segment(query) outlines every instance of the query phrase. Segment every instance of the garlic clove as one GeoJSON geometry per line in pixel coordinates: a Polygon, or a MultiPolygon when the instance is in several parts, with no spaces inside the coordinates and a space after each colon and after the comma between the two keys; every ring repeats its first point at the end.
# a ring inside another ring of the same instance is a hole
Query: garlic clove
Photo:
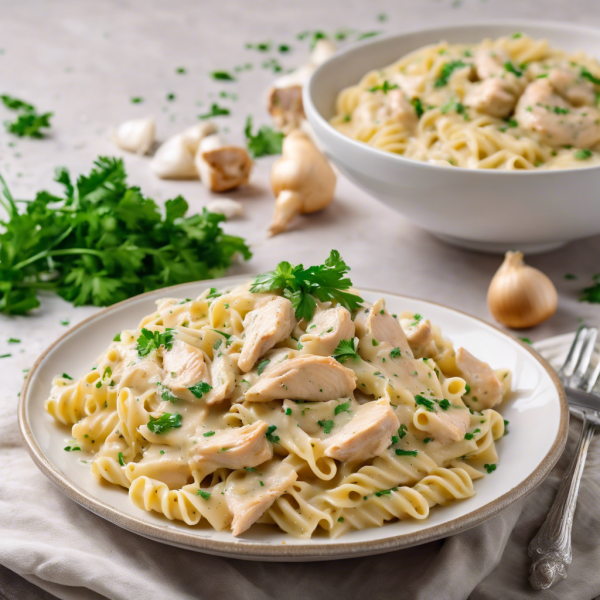
{"type": "Polygon", "coordinates": [[[136,153],[142,155],[147,153],[150,149],[154,141],[155,129],[155,122],[153,118],[140,119],[123,122],[112,134],[112,138],[115,144],[120,148],[126,151],[136,153]]]}
{"type": "Polygon", "coordinates": [[[158,148],[150,165],[151,170],[161,179],[181,179],[198,178],[198,172],[194,162],[195,155],[203,139],[215,133],[217,129],[212,122],[208,121],[193,126],[170,138],[158,148]]]}
{"type": "Polygon", "coordinates": [[[211,212],[224,215],[229,220],[230,220],[243,216],[243,205],[239,202],[229,198],[219,198],[208,203],[207,210],[211,212]]]}
{"type": "Polygon", "coordinates": [[[492,279],[488,291],[488,308],[496,320],[507,327],[518,329],[533,327],[550,318],[557,311],[558,297],[555,286],[549,278],[539,270],[525,264],[522,252],[510,252],[506,253],[504,261],[492,279]]]}
{"type": "Polygon", "coordinates": [[[180,134],[171,138],[159,147],[150,164],[150,167],[153,173],[162,179],[175,179],[198,178],[198,173],[195,166],[193,157],[183,136],[180,134]]]}

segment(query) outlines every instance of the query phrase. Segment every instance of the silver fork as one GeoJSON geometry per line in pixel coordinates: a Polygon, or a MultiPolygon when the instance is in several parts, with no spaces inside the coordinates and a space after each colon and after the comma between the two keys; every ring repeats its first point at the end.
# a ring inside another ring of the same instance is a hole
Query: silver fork
{"type": "MultiPolygon", "coordinates": [[[[547,589],[561,579],[567,577],[567,567],[572,562],[571,532],[579,488],[589,446],[594,434],[595,427],[598,422],[598,415],[583,409],[575,411],[583,420],[582,432],[571,461],[561,483],[552,507],[544,523],[529,545],[528,552],[534,561],[530,568],[530,584],[535,590],[547,589]]],[[[589,368],[598,334],[598,329],[581,326],[577,333],[564,364],[558,373],[564,387],[584,390],[591,393],[600,375],[600,361],[591,374],[589,368]]]]}

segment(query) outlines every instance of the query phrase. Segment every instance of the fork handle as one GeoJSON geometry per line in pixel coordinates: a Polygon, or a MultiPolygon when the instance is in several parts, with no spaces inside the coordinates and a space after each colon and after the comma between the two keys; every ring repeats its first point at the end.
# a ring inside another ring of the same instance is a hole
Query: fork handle
{"type": "Polygon", "coordinates": [[[561,483],[558,492],[551,509],[544,523],[529,545],[528,552],[534,561],[530,568],[530,575],[529,580],[532,587],[537,590],[547,589],[560,579],[567,577],[567,566],[572,562],[571,532],[580,482],[589,446],[594,434],[595,425],[587,419],[584,413],[582,431],[576,449],[561,483]]]}

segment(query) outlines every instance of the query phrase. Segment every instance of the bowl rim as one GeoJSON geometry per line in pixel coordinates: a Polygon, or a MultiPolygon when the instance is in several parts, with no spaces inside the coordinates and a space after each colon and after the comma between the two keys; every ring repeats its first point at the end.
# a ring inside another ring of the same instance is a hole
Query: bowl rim
{"type": "Polygon", "coordinates": [[[355,43],[347,48],[337,52],[333,56],[317,67],[303,89],[303,104],[308,122],[315,129],[321,127],[339,143],[348,144],[359,152],[363,152],[385,161],[391,166],[403,164],[417,168],[441,170],[454,173],[467,173],[480,177],[489,177],[495,175],[506,177],[511,176],[549,176],[558,177],[562,174],[600,171],[600,164],[584,167],[538,171],[534,170],[524,170],[480,169],[469,167],[456,167],[429,163],[376,148],[342,134],[325,119],[317,109],[312,99],[316,81],[321,73],[343,57],[361,52],[367,48],[382,44],[394,39],[399,39],[418,34],[432,34],[438,31],[442,37],[445,32],[461,29],[498,26],[512,28],[516,31],[530,27],[537,27],[561,30],[574,33],[584,33],[597,36],[600,48],[600,28],[572,23],[565,23],[547,20],[515,19],[494,19],[469,21],[459,24],[412,28],[402,32],[386,34],[355,43]]]}
{"type": "Polygon", "coordinates": [[[569,410],[566,395],[558,376],[548,362],[532,348],[494,325],[463,311],[432,301],[383,290],[357,287],[363,290],[429,303],[471,318],[493,329],[502,336],[524,347],[550,376],[558,395],[560,418],[556,436],[550,449],[531,474],[508,491],[481,507],[449,521],[427,529],[364,542],[346,542],[333,545],[308,543],[300,545],[274,545],[257,542],[220,541],[199,536],[191,532],[176,530],[165,524],[150,523],[144,519],[127,513],[88,493],[62,473],[46,456],[38,444],[30,427],[27,412],[29,387],[41,364],[52,350],[75,331],[125,306],[161,293],[170,293],[191,284],[214,283],[225,286],[249,279],[252,275],[240,275],[180,284],[144,293],[104,308],[83,320],[55,340],[42,352],[29,372],[20,393],[18,409],[19,428],[29,454],[40,471],[68,497],[95,514],[124,529],[163,543],[211,554],[248,560],[301,561],[328,560],[377,554],[413,546],[457,534],[480,524],[529,494],[542,483],[562,455],[568,436],[569,410]]]}

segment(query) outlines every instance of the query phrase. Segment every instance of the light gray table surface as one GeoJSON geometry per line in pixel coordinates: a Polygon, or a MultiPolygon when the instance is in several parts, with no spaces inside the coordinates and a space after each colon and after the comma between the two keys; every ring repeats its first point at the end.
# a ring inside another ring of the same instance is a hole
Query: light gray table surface
{"type": "MultiPolygon", "coordinates": [[[[213,197],[198,181],[160,181],[147,168],[150,159],[120,152],[109,139],[108,130],[124,120],[149,115],[156,117],[159,142],[197,121],[197,115],[207,110],[215,100],[231,109],[231,117],[216,119],[233,141],[242,142],[245,117],[252,114],[256,124],[271,124],[264,106],[265,91],[275,75],[260,64],[274,56],[287,68],[302,64],[308,56],[308,42],[296,40],[296,34],[309,28],[331,32],[342,27],[390,33],[420,27],[477,20],[520,17],[575,22],[600,26],[600,3],[593,0],[563,1],[474,0],[318,1],[253,1],[81,0],[4,0],[0,5],[0,92],[20,97],[54,113],[51,133],[45,140],[20,140],[0,130],[0,170],[16,197],[29,198],[39,189],[55,189],[52,179],[55,166],[66,165],[75,174],[88,172],[97,155],[123,156],[130,181],[159,202],[182,193],[195,212],[213,197]],[[255,66],[233,83],[212,81],[208,72],[250,62],[255,66]],[[292,45],[290,54],[262,53],[244,48],[246,43],[267,41],[292,45]],[[221,90],[237,93],[237,101],[217,97],[221,90]],[[136,95],[145,99],[138,105],[129,100],[136,95]],[[167,102],[166,94],[176,93],[176,100],[167,102]],[[381,12],[389,17],[383,23],[377,19],[381,12]],[[177,67],[186,67],[186,74],[176,74],[177,67]]],[[[226,195],[244,202],[245,218],[225,224],[225,231],[246,237],[255,253],[250,262],[235,265],[228,274],[257,273],[274,267],[279,260],[317,264],[335,247],[352,267],[352,280],[360,287],[373,287],[441,302],[492,322],[486,303],[487,286],[502,258],[453,248],[435,239],[339,176],[334,202],[323,212],[300,219],[289,233],[268,239],[265,234],[275,204],[267,181],[273,157],[257,159],[250,186],[226,195]]],[[[73,325],[98,310],[93,307],[75,308],[55,296],[46,295],[39,310],[27,317],[0,317],[0,355],[8,352],[14,355],[1,360],[0,417],[15,420],[18,393],[23,381],[23,370],[30,367],[42,350],[66,330],[60,321],[66,319],[73,325]],[[8,345],[10,336],[23,339],[20,345],[8,345]]],[[[599,325],[600,308],[577,301],[581,290],[599,270],[600,235],[533,258],[527,262],[543,270],[555,282],[560,295],[557,315],[539,328],[518,334],[536,340],[576,329],[580,319],[599,325]],[[578,279],[565,280],[565,273],[574,273],[578,279]]],[[[10,116],[0,108],[0,120],[10,116]]]]}

